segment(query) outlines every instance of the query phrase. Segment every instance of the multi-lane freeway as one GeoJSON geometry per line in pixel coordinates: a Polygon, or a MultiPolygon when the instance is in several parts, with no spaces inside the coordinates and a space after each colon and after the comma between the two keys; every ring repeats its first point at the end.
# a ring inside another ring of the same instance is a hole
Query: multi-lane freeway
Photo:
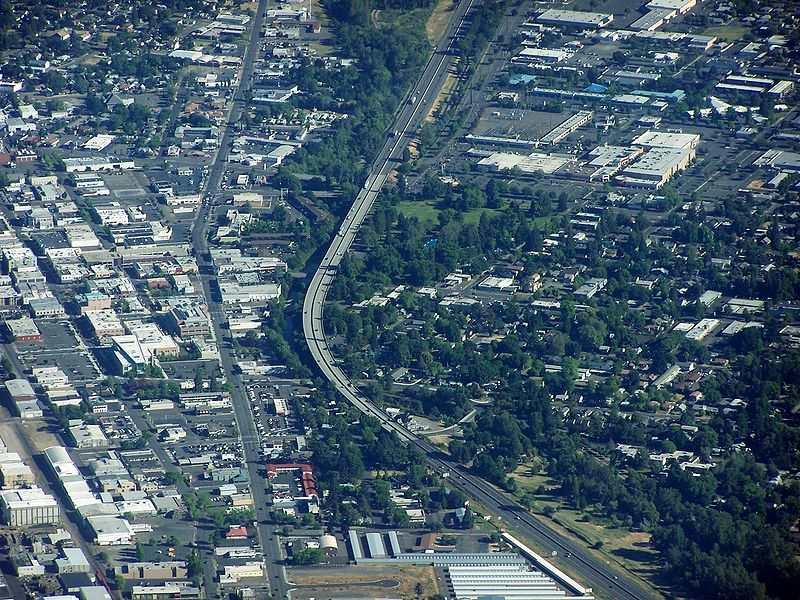
{"type": "Polygon", "coordinates": [[[450,459],[430,443],[420,438],[389,418],[387,414],[368,400],[337,365],[325,336],[324,325],[324,308],[326,295],[336,276],[337,268],[351,245],[386,180],[413,136],[431,109],[452,65],[453,56],[450,51],[469,15],[469,9],[476,0],[461,0],[455,9],[445,34],[408,97],[409,101],[401,106],[387,140],[373,164],[365,183],[314,274],[304,299],[302,320],[304,333],[311,354],[322,374],[355,406],[363,412],[379,419],[385,428],[396,432],[400,439],[421,449],[438,472],[450,474],[451,481],[466,492],[484,507],[503,520],[507,529],[533,542],[549,553],[555,552],[563,561],[565,570],[569,571],[598,595],[629,600],[648,600],[662,597],[632,577],[612,569],[609,564],[582,546],[554,530],[544,522],[521,507],[509,496],[450,459]]]}

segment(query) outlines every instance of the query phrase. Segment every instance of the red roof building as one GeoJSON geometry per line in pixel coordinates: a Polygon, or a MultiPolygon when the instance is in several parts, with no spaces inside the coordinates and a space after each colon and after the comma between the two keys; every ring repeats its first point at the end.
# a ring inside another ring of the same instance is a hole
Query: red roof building
{"type": "Polygon", "coordinates": [[[233,526],[233,524],[225,534],[225,539],[246,539],[248,536],[248,531],[246,525],[233,526]]]}
{"type": "Polygon", "coordinates": [[[266,465],[268,478],[270,479],[282,473],[293,474],[298,475],[302,486],[305,497],[318,497],[313,471],[312,467],[308,464],[302,463],[274,463],[266,465]]]}

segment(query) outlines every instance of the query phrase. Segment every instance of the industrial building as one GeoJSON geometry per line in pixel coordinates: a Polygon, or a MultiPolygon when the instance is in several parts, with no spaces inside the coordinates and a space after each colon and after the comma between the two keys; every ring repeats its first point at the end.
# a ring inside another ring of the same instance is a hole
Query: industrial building
{"type": "Polygon", "coordinates": [[[46,493],[39,486],[26,489],[0,491],[0,511],[5,523],[14,527],[57,524],[61,521],[58,505],[54,497],[46,493]]]}
{"type": "Polygon", "coordinates": [[[33,554],[26,552],[12,553],[10,557],[14,572],[20,578],[43,575],[45,571],[44,565],[39,562],[33,554]]]}
{"type": "Polygon", "coordinates": [[[457,600],[476,600],[488,597],[501,597],[507,600],[558,600],[566,596],[566,592],[558,587],[554,581],[542,572],[530,569],[524,564],[501,566],[451,566],[447,568],[447,578],[457,600]]]}
{"type": "Polygon", "coordinates": [[[97,546],[129,545],[135,542],[135,533],[130,524],[126,519],[118,516],[112,516],[101,515],[97,516],[91,516],[86,519],[86,523],[93,533],[93,541],[97,546]]]}
{"type": "Polygon", "coordinates": [[[99,504],[99,500],[92,492],[65,447],[59,446],[52,446],[45,449],[43,454],[50,468],[58,480],[71,507],[79,510],[84,507],[99,504]]]}
{"type": "Polygon", "coordinates": [[[79,594],[80,600],[112,600],[111,596],[104,586],[98,585],[92,586],[84,586],[79,588],[79,594]]]}
{"type": "Polygon", "coordinates": [[[72,548],[66,547],[61,549],[62,556],[55,560],[58,573],[90,573],[92,570],[89,562],[83,551],[79,548],[72,548]]]}
{"type": "Polygon", "coordinates": [[[365,536],[368,551],[370,558],[385,558],[387,555],[383,540],[383,536],[377,532],[368,532],[365,536]]]}
{"type": "Polygon", "coordinates": [[[336,537],[332,535],[328,534],[322,534],[319,539],[320,549],[322,550],[326,557],[335,557],[338,553],[338,543],[336,537]]]}
{"type": "Polygon", "coordinates": [[[43,415],[43,411],[36,398],[36,394],[31,385],[26,379],[22,378],[10,379],[4,383],[6,394],[10,402],[12,410],[15,414],[23,419],[30,419],[41,418],[43,415]]]}
{"type": "Polygon", "coordinates": [[[548,9],[541,13],[535,20],[539,22],[553,25],[568,26],[587,28],[600,28],[609,26],[613,20],[613,14],[596,13],[592,12],[554,9],[548,9]]]}
{"type": "Polygon", "coordinates": [[[35,481],[33,473],[29,466],[25,465],[20,458],[19,454],[7,452],[0,454],[0,479],[3,489],[15,489],[32,486],[35,481]]]}

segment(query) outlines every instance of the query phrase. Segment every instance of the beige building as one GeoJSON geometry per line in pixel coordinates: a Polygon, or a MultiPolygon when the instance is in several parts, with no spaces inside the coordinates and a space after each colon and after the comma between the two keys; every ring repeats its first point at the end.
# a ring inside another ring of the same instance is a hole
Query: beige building
{"type": "Polygon", "coordinates": [[[188,575],[186,562],[182,561],[164,561],[160,562],[139,562],[123,564],[114,568],[114,574],[124,579],[147,580],[158,580],[185,579],[188,575]]]}

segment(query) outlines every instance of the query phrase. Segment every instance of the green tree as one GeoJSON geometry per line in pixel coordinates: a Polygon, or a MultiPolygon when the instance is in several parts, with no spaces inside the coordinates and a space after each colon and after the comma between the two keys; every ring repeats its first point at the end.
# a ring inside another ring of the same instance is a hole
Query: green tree
{"type": "Polygon", "coordinates": [[[308,565],[320,563],[324,560],[324,554],[322,550],[318,548],[305,548],[292,555],[292,563],[298,565],[308,565]]]}

